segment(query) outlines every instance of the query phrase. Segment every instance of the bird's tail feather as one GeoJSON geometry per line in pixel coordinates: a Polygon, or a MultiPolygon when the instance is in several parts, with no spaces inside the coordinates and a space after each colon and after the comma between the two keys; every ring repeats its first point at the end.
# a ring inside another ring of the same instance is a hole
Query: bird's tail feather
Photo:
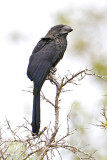
{"type": "Polygon", "coordinates": [[[35,135],[36,134],[37,136],[39,131],[40,125],[40,91],[38,91],[37,93],[36,91],[36,95],[34,92],[33,103],[33,109],[32,122],[32,134],[35,135]]]}

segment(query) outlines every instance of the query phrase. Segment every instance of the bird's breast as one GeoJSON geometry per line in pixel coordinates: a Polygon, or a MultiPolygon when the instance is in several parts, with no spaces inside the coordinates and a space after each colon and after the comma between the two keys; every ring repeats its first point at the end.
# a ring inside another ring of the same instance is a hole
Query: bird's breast
{"type": "Polygon", "coordinates": [[[60,60],[63,56],[67,46],[67,41],[64,37],[63,39],[58,39],[56,42],[56,46],[57,54],[59,57],[60,60]]]}

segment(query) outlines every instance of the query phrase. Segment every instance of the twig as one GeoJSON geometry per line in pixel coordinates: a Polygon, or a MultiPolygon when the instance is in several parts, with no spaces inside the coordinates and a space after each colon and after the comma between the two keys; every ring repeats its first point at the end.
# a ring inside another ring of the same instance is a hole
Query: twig
{"type": "MultiPolygon", "coordinates": [[[[69,90],[64,90],[64,87],[68,84],[72,83],[78,85],[78,83],[77,82],[83,79],[88,75],[92,76],[96,76],[103,79],[107,78],[107,76],[103,76],[95,74],[96,73],[91,73],[91,70],[85,69],[80,71],[75,74],[71,74],[70,71],[61,79],[60,75],[57,78],[55,74],[54,77],[51,73],[46,79],[50,80],[53,85],[55,85],[56,89],[55,102],[51,102],[48,98],[46,98],[42,91],[41,94],[42,98],[48,103],[55,108],[55,121],[54,128],[51,123],[48,127],[44,127],[44,128],[40,133],[39,135],[34,137],[34,139],[31,135],[31,131],[28,126],[29,125],[30,127],[30,123],[26,118],[24,124],[17,127],[17,129],[13,130],[8,120],[6,118],[6,128],[8,125],[8,131],[4,128],[5,132],[0,133],[0,159],[1,159],[5,160],[5,156],[12,159],[13,158],[11,153],[9,153],[9,150],[12,144],[16,145],[16,146],[13,150],[13,153],[17,154],[17,148],[17,144],[21,144],[24,145],[24,149],[20,151],[20,155],[17,156],[22,159],[25,160],[34,156],[39,160],[43,160],[44,156],[47,160],[52,159],[55,155],[54,149],[58,152],[58,153],[61,159],[62,160],[61,153],[59,152],[59,148],[62,148],[70,151],[76,155],[80,160],[95,160],[95,158],[90,153],[82,151],[83,147],[79,148],[68,144],[67,138],[71,136],[72,136],[73,132],[71,130],[70,132],[69,124],[69,120],[67,115],[67,130],[65,135],[58,135],[58,132],[60,128],[59,121],[59,113],[60,115],[59,109],[60,95],[66,91],[71,91],[69,90]],[[22,138],[19,132],[23,130],[24,128],[27,134],[26,137],[22,138]],[[6,137],[2,134],[7,134],[9,130],[10,133],[12,138],[8,139],[4,139],[3,137],[6,137]]],[[[107,116],[104,108],[102,115],[103,117],[104,115],[106,122],[107,120],[107,116]]],[[[33,93],[29,90],[22,90],[31,93],[33,93]]]]}

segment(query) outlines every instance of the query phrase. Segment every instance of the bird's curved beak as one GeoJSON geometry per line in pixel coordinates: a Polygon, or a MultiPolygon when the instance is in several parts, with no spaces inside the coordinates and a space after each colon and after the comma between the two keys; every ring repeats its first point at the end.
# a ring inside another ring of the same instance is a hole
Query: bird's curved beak
{"type": "Polygon", "coordinates": [[[65,25],[62,29],[61,33],[63,34],[67,34],[72,31],[74,30],[69,26],[65,25]]]}
{"type": "Polygon", "coordinates": [[[70,32],[74,30],[69,26],[65,25],[64,28],[67,32],[70,32]]]}

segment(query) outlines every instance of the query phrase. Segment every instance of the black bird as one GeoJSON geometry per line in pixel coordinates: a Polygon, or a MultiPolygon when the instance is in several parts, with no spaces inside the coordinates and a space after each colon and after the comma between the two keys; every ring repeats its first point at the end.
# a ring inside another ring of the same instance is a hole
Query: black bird
{"type": "Polygon", "coordinates": [[[28,67],[27,71],[27,75],[30,80],[34,82],[33,97],[33,104],[32,123],[32,135],[38,135],[39,130],[40,126],[40,91],[43,84],[47,76],[50,72],[51,69],[56,66],[58,62],[62,59],[67,46],[67,42],[66,38],[67,34],[73,30],[72,28],[66,25],[64,25],[60,24],[53,27],[49,30],[45,37],[41,38],[41,39],[35,47],[30,58],[28,67]]]}

